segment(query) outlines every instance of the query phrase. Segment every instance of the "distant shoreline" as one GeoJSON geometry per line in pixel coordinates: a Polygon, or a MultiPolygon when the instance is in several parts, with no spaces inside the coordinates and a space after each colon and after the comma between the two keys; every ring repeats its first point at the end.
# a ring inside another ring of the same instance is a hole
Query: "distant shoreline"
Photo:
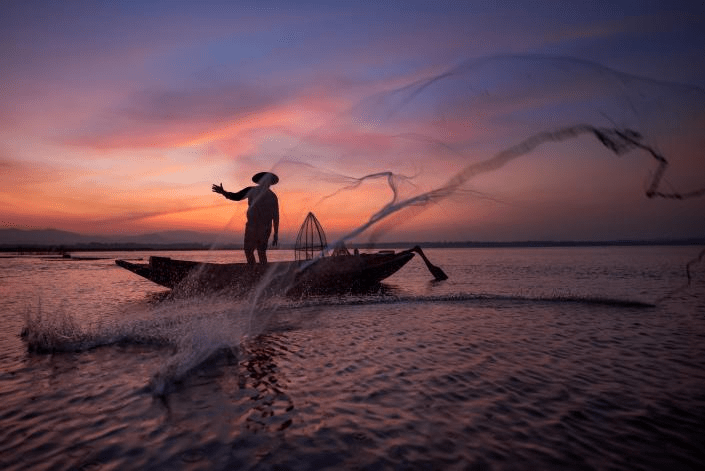
{"type": "MultiPolygon", "coordinates": [[[[586,241],[522,241],[496,242],[486,241],[482,242],[470,241],[444,242],[397,242],[348,244],[348,248],[371,249],[386,249],[417,246],[424,248],[525,248],[578,247],[616,247],[643,246],[688,246],[705,245],[705,238],[690,238],[688,239],[628,240],[586,241]]],[[[230,244],[213,246],[208,244],[186,243],[150,244],[128,243],[80,243],[78,244],[54,245],[30,244],[22,245],[14,244],[0,245],[0,252],[20,254],[60,254],[68,252],[144,251],[194,251],[217,250],[242,250],[242,245],[230,244]]],[[[293,250],[294,246],[286,243],[279,248],[286,250],[293,250]]]]}

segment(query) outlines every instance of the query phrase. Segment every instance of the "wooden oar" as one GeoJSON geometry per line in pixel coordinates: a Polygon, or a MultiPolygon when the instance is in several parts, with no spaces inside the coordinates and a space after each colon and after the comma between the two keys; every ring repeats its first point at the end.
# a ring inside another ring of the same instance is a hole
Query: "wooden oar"
{"type": "Polygon", "coordinates": [[[434,277],[436,281],[440,281],[448,279],[448,277],[442,269],[432,264],[425,255],[422,250],[420,246],[417,245],[408,251],[418,253],[425,263],[427,267],[431,273],[434,277]]]}

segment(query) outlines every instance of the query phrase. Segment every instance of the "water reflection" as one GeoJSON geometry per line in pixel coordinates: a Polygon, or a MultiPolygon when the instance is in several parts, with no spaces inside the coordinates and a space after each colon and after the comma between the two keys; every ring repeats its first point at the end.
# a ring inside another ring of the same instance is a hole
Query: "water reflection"
{"type": "MultiPolygon", "coordinates": [[[[286,382],[279,379],[279,369],[276,363],[276,358],[282,354],[275,346],[280,337],[273,335],[259,335],[244,348],[246,358],[240,364],[241,371],[238,379],[239,388],[253,391],[250,398],[254,403],[252,410],[247,419],[247,428],[253,431],[260,429],[271,431],[285,429],[292,425],[294,404],[291,398],[286,392],[286,382]]],[[[279,345],[280,349],[284,345],[279,345]]]]}

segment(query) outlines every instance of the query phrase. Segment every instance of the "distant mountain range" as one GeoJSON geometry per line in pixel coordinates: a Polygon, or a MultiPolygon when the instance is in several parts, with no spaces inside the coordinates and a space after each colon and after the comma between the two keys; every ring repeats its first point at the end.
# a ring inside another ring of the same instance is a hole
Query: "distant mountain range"
{"type": "Polygon", "coordinates": [[[234,235],[226,240],[216,234],[182,230],[167,231],[136,235],[118,235],[110,236],[86,235],[53,229],[35,230],[7,229],[0,229],[0,247],[62,247],[98,246],[103,245],[109,246],[126,245],[148,246],[199,245],[209,246],[216,242],[232,244],[238,242],[239,237],[234,235]]]}

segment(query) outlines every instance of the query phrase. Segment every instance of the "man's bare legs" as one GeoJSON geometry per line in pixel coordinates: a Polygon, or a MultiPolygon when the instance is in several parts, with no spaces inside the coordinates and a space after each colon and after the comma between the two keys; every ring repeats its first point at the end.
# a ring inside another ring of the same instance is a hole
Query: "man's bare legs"
{"type": "MultiPolygon", "coordinates": [[[[254,253],[255,249],[245,249],[245,253],[248,264],[255,264],[256,262],[254,253]]],[[[259,263],[264,264],[268,263],[266,253],[266,249],[257,249],[257,253],[259,258],[259,263]]]]}

